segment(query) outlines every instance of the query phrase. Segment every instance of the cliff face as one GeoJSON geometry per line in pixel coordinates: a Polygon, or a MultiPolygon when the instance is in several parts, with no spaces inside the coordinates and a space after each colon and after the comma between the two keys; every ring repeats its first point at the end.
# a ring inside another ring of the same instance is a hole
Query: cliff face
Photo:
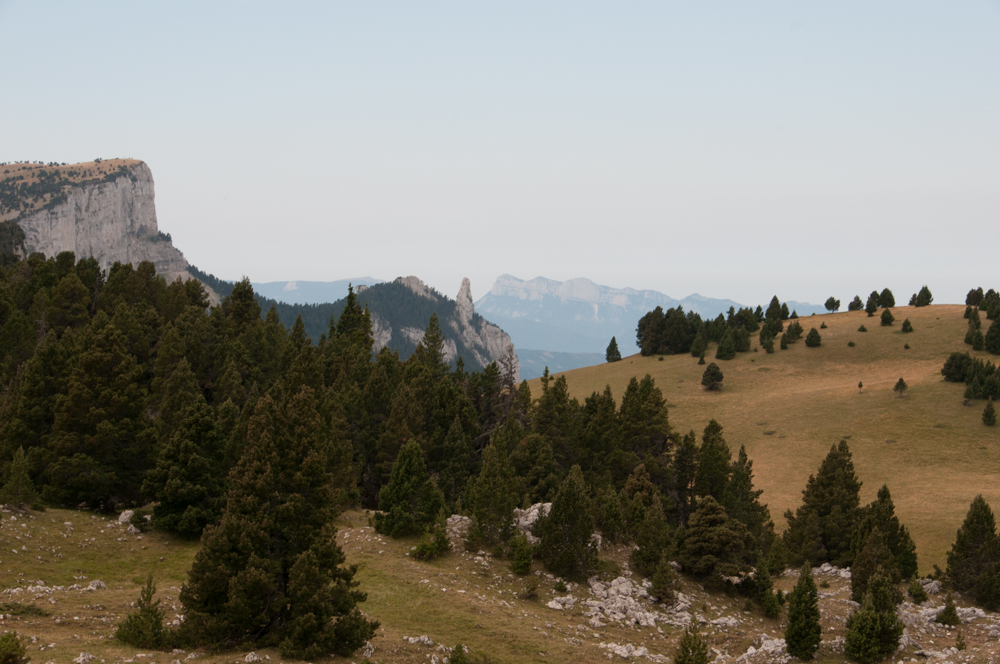
{"type": "Polygon", "coordinates": [[[133,162],[124,168],[118,177],[110,181],[65,187],[65,200],[53,206],[23,216],[17,221],[25,233],[25,245],[29,252],[41,252],[51,257],[63,251],[73,251],[78,258],[95,257],[105,270],[115,262],[138,264],[147,260],[153,262],[158,273],[171,282],[179,277],[185,280],[190,278],[187,261],[165,236],[160,235],[155,214],[153,177],[150,170],[143,162],[133,162]]]}
{"type": "MultiPolygon", "coordinates": [[[[439,317],[439,323],[445,336],[444,349],[445,359],[452,363],[460,354],[472,359],[483,367],[495,361],[502,365],[502,361],[514,348],[509,335],[497,326],[487,321],[475,312],[471,292],[471,285],[468,278],[464,278],[457,298],[453,303],[426,286],[420,279],[414,276],[396,278],[394,283],[404,286],[418,296],[439,304],[434,308],[439,317]]],[[[376,349],[390,345],[396,335],[415,345],[422,340],[425,329],[413,326],[403,325],[394,330],[389,321],[391,314],[372,309],[373,329],[376,349]]],[[[511,359],[515,382],[520,382],[520,367],[515,353],[511,359]]]]}

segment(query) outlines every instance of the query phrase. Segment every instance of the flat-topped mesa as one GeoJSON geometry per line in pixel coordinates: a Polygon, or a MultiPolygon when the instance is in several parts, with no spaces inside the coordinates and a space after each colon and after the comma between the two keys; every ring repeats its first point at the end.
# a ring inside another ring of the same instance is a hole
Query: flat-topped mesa
{"type": "Polygon", "coordinates": [[[160,232],[156,218],[153,176],[147,164],[136,160],[110,160],[54,167],[35,165],[30,170],[20,171],[25,165],[14,164],[3,167],[5,182],[22,175],[27,179],[17,182],[38,185],[38,199],[16,198],[4,210],[4,216],[15,219],[25,233],[25,247],[28,252],[40,252],[50,257],[70,250],[79,258],[94,257],[105,270],[116,262],[138,264],[143,261],[153,262],[157,272],[171,282],[179,278],[186,280],[192,278],[185,258],[172,244],[170,236],[160,232]]]}

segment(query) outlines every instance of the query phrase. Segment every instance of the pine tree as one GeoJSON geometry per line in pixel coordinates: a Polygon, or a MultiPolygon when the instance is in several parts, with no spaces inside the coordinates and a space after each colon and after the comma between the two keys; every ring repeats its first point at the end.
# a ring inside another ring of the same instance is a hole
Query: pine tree
{"type": "Polygon", "coordinates": [[[752,538],[744,525],[734,520],[729,519],[721,505],[712,496],[706,496],[699,501],[697,509],[691,514],[678,557],[685,572],[697,577],[724,576],[736,576],[745,572],[748,567],[746,559],[748,550],[752,542],[752,538]]]}
{"type": "Polygon", "coordinates": [[[894,317],[892,314],[890,309],[887,308],[882,311],[881,317],[881,326],[891,326],[894,321],[894,317]]]}
{"type": "Polygon", "coordinates": [[[746,453],[745,446],[741,446],[737,458],[732,464],[729,478],[722,493],[721,502],[729,517],[743,523],[754,538],[758,547],[769,546],[773,537],[773,524],[767,506],[760,503],[759,499],[763,491],[754,488],[753,479],[753,464],[746,453]]]}
{"type": "Polygon", "coordinates": [[[928,288],[925,284],[916,295],[914,305],[918,307],[929,306],[933,301],[933,296],[928,288]]]}
{"type": "Polygon", "coordinates": [[[674,664],[708,664],[709,660],[707,645],[698,632],[693,628],[689,627],[681,638],[674,656],[674,664]]]}
{"type": "Polygon", "coordinates": [[[229,477],[230,487],[227,503],[219,524],[207,528],[180,596],[186,617],[180,632],[190,644],[224,648],[255,644],[259,647],[280,646],[282,657],[309,659],[333,653],[346,657],[372,637],[379,623],[366,619],[357,608],[366,595],[356,589],[356,567],[347,567],[332,524],[337,511],[337,478],[342,460],[333,426],[322,417],[312,389],[305,388],[278,404],[267,394],[258,401],[249,425],[245,452],[229,477]]]}
{"type": "Polygon", "coordinates": [[[863,664],[870,664],[885,658],[897,650],[904,628],[903,623],[898,619],[896,607],[903,598],[888,576],[877,572],[873,577],[859,609],[848,618],[845,639],[845,652],[850,658],[863,664]]]}
{"type": "Polygon", "coordinates": [[[732,330],[728,326],[717,348],[715,359],[730,360],[736,357],[736,345],[732,330]]]}
{"type": "Polygon", "coordinates": [[[872,291],[874,292],[868,297],[865,308],[868,317],[873,317],[875,312],[878,310],[878,296],[877,292],[872,291]]]}
{"type": "Polygon", "coordinates": [[[849,303],[848,307],[848,311],[859,311],[864,308],[864,304],[861,299],[859,295],[856,295],[853,300],[849,303]]]}
{"type": "Polygon", "coordinates": [[[901,330],[904,333],[908,333],[913,332],[913,327],[908,318],[904,320],[901,330]]]}
{"type": "Polygon", "coordinates": [[[39,498],[29,474],[29,466],[23,447],[19,447],[8,466],[6,473],[6,480],[0,492],[0,503],[22,509],[36,507],[39,502],[39,498]]]}
{"type": "Polygon", "coordinates": [[[818,601],[818,591],[811,575],[811,568],[808,563],[802,567],[798,581],[789,598],[788,622],[785,633],[788,654],[804,660],[812,660],[819,647],[821,631],[818,601]]]}
{"type": "Polygon", "coordinates": [[[888,487],[884,485],[879,491],[876,500],[864,508],[862,516],[852,534],[852,553],[856,557],[866,545],[870,533],[876,528],[880,530],[892,555],[901,578],[906,579],[914,577],[917,572],[917,557],[915,545],[906,527],[900,523],[899,518],[895,515],[893,502],[888,487]]]}
{"type": "Polygon", "coordinates": [[[467,493],[467,504],[475,520],[476,528],[475,536],[486,543],[491,544],[503,541],[510,537],[512,527],[513,511],[517,504],[516,482],[513,477],[505,454],[495,441],[483,451],[481,472],[472,482],[467,493]]]}
{"type": "Polygon", "coordinates": [[[593,568],[597,560],[596,548],[592,538],[594,526],[586,485],[580,466],[573,466],[553,500],[551,510],[535,524],[534,532],[541,540],[538,545],[539,556],[551,573],[563,576],[584,576],[593,568]]]}
{"type": "Polygon", "coordinates": [[[878,295],[878,304],[880,308],[890,308],[895,306],[895,302],[894,297],[890,289],[886,288],[878,295]]]}
{"type": "Polygon", "coordinates": [[[511,539],[511,570],[516,574],[520,576],[524,576],[531,573],[532,559],[532,548],[527,539],[524,535],[519,535],[511,539]]]}
{"type": "Polygon", "coordinates": [[[202,399],[186,409],[178,418],[178,422],[171,437],[161,448],[156,467],[147,473],[143,486],[143,494],[157,503],[153,510],[152,523],[154,527],[177,533],[186,537],[199,537],[206,525],[216,521],[221,513],[225,500],[223,441],[217,429],[215,413],[202,399]]]}
{"type": "Polygon", "coordinates": [[[887,575],[897,584],[900,579],[900,575],[893,555],[886,543],[885,537],[876,526],[869,534],[865,545],[857,555],[854,560],[851,567],[851,578],[852,600],[861,603],[868,588],[869,580],[878,572],[887,575]]]}
{"type": "Polygon", "coordinates": [[[827,299],[824,306],[830,313],[838,311],[840,307],[840,300],[838,300],[832,296],[827,299]]]}
{"type": "Polygon", "coordinates": [[[701,446],[698,453],[698,466],[694,481],[696,494],[700,497],[705,496],[711,496],[717,500],[721,500],[727,487],[731,470],[732,457],[730,449],[723,436],[723,428],[714,418],[706,426],[703,432],[701,446]]]}
{"type": "Polygon", "coordinates": [[[790,316],[788,307],[786,303],[782,303],[781,308],[781,316],[782,320],[788,320],[790,316]]]}
{"type": "Polygon", "coordinates": [[[715,363],[710,363],[703,373],[701,384],[709,391],[718,390],[722,385],[724,378],[723,372],[721,370],[715,363]]]}
{"type": "Polygon", "coordinates": [[[807,335],[805,339],[805,345],[808,347],[817,347],[821,345],[821,336],[814,326],[807,335]]]}
{"type": "Polygon", "coordinates": [[[981,494],[974,498],[962,525],[957,532],[956,539],[947,555],[947,572],[953,586],[957,591],[966,591],[974,589],[987,570],[997,559],[998,541],[994,516],[990,507],[981,494]]]}
{"type": "Polygon", "coordinates": [[[787,333],[783,333],[780,339],[780,350],[787,350],[789,343],[789,341],[787,333]]]}
{"type": "Polygon", "coordinates": [[[622,358],[618,345],[614,336],[613,336],[606,350],[606,361],[609,363],[620,361],[622,358]]]}
{"type": "Polygon", "coordinates": [[[774,352],[774,336],[767,326],[762,326],[759,337],[759,341],[760,345],[766,352],[770,354],[774,352]]]}
{"type": "Polygon", "coordinates": [[[403,445],[393,466],[389,483],[382,488],[379,494],[379,511],[374,518],[374,525],[377,532],[394,537],[420,534],[433,522],[444,507],[444,497],[429,475],[423,450],[417,442],[409,441],[403,445]]]}
{"type": "Polygon", "coordinates": [[[460,417],[456,415],[443,443],[443,456],[438,483],[446,500],[450,505],[454,505],[464,491],[473,472],[475,464],[475,452],[470,442],[463,431],[460,417]]]}
{"type": "Polygon", "coordinates": [[[733,335],[735,351],[740,352],[749,352],[751,348],[751,339],[749,331],[744,327],[741,326],[736,329],[733,335]]]}
{"type": "Polygon", "coordinates": [[[448,370],[448,366],[444,356],[444,336],[440,327],[439,320],[435,312],[430,318],[422,340],[413,353],[417,361],[430,369],[432,376],[436,379],[443,377],[448,370]]]}
{"type": "Polygon", "coordinates": [[[961,624],[961,620],[959,616],[951,593],[949,592],[946,597],[944,608],[938,614],[935,619],[936,622],[953,627],[957,626],[961,624]]]}
{"type": "Polygon", "coordinates": [[[630,564],[638,572],[648,577],[654,574],[665,551],[670,550],[672,532],[663,512],[662,504],[658,491],[652,495],[651,505],[644,511],[641,524],[632,528],[635,545],[630,553],[630,564]]]}
{"type": "Polygon", "coordinates": [[[985,425],[990,426],[995,426],[997,419],[996,409],[991,398],[987,402],[982,415],[982,420],[985,425]]]}
{"type": "Polygon", "coordinates": [[[816,475],[811,475],[803,492],[803,503],[794,514],[789,510],[784,514],[789,524],[784,536],[786,547],[794,562],[808,561],[817,565],[827,561],[838,566],[848,566],[851,561],[851,534],[860,516],[860,483],[855,472],[850,451],[845,440],[837,445],[832,447],[816,475]]]}
{"type": "Polygon", "coordinates": [[[901,398],[908,388],[908,386],[904,379],[901,377],[894,386],[893,391],[898,393],[901,398]]]}
{"type": "Polygon", "coordinates": [[[1000,355],[1000,318],[997,318],[991,325],[984,338],[982,348],[995,355],[1000,355]]]}
{"type": "Polygon", "coordinates": [[[151,572],[147,577],[146,583],[140,593],[139,599],[136,605],[137,611],[128,615],[118,626],[115,632],[114,638],[122,643],[138,648],[161,649],[166,646],[169,634],[162,623],[166,612],[159,608],[160,600],[153,600],[157,589],[151,572]]]}
{"type": "Polygon", "coordinates": [[[676,598],[676,594],[679,587],[679,577],[677,571],[671,566],[668,556],[662,555],[650,580],[652,595],[661,603],[671,603],[676,598]]]}

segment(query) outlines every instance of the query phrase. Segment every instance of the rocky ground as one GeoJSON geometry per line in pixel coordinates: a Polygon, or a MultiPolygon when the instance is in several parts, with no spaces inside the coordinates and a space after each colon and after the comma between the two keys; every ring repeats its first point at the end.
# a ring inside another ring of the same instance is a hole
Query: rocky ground
{"type": "MultiPolygon", "coordinates": [[[[708,642],[714,661],[756,664],[790,661],[783,644],[784,618],[768,620],[756,609],[746,610],[744,598],[709,591],[685,578],[677,597],[668,604],[658,603],[648,592],[648,583],[628,570],[626,548],[603,548],[601,572],[584,582],[559,581],[538,567],[526,579],[510,573],[509,562],[482,550],[466,550],[461,540],[467,521],[454,516],[447,527],[456,545],[450,554],[426,564],[407,556],[416,541],[387,539],[373,532],[365,512],[345,513],[338,537],[350,563],[359,565],[358,578],[369,597],[363,608],[382,622],[377,635],[365,649],[346,661],[394,662],[444,664],[457,643],[496,662],[595,662],[624,660],[670,662],[680,636],[688,625],[696,624],[708,642]],[[534,582],[538,597],[528,598],[524,590],[534,582]]],[[[128,523],[85,512],[53,510],[23,514],[3,511],[0,534],[0,630],[15,630],[27,638],[31,660],[37,664],[167,664],[284,661],[275,650],[231,652],[149,652],[121,646],[112,640],[116,624],[133,608],[143,576],[152,570],[169,623],[182,620],[177,595],[197,544],[175,540],[156,533],[129,532],[128,523]]],[[[985,612],[956,597],[963,624],[957,630],[933,622],[944,603],[939,583],[926,582],[931,599],[919,606],[904,602],[899,613],[906,626],[904,645],[891,662],[997,662],[1000,645],[1000,615],[985,612]],[[960,631],[967,646],[963,652],[955,648],[960,631]]],[[[824,636],[818,662],[841,662],[846,619],[856,605],[850,600],[850,571],[826,566],[813,570],[819,588],[824,636]]],[[[775,579],[776,588],[791,591],[799,573],[791,571],[775,579]]]]}

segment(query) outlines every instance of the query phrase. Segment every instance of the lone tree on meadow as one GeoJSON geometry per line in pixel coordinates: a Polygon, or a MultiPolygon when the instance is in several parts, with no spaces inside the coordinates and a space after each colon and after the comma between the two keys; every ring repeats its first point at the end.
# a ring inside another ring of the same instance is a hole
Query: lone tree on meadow
{"type": "Polygon", "coordinates": [[[819,347],[821,344],[821,336],[816,328],[811,328],[805,339],[805,343],[807,347],[819,347]]]}
{"type": "Polygon", "coordinates": [[[606,350],[606,361],[609,363],[620,361],[622,357],[615,337],[613,336],[606,350]]]}
{"type": "Polygon", "coordinates": [[[904,379],[901,376],[893,388],[893,392],[898,392],[899,396],[902,397],[908,388],[908,386],[904,379]]]}
{"type": "Polygon", "coordinates": [[[987,401],[987,402],[982,415],[982,420],[985,425],[990,426],[995,426],[997,418],[996,410],[993,403],[992,399],[987,401]]]}
{"type": "Polygon", "coordinates": [[[0,492],[0,502],[19,508],[26,508],[35,507],[40,499],[30,478],[28,463],[22,446],[14,454],[13,458],[8,467],[6,482],[0,492]]]}
{"type": "Polygon", "coordinates": [[[913,327],[908,318],[904,320],[901,330],[904,333],[909,333],[913,332],[913,327]]]}
{"type": "Polygon", "coordinates": [[[881,315],[881,326],[891,326],[894,321],[894,317],[891,312],[889,308],[885,308],[881,315]]]}
{"type": "Polygon", "coordinates": [[[928,287],[925,284],[914,297],[914,306],[921,307],[930,305],[933,301],[933,296],[928,287]]]}
{"type": "Polygon", "coordinates": [[[801,570],[799,579],[789,598],[788,624],[785,633],[788,654],[804,660],[812,660],[820,644],[821,629],[818,602],[818,591],[812,578],[810,564],[806,563],[801,570]]]}
{"type": "Polygon", "coordinates": [[[879,307],[878,302],[878,293],[874,291],[868,298],[865,306],[865,310],[868,316],[872,318],[879,307]]]}
{"type": "Polygon", "coordinates": [[[709,364],[703,374],[701,384],[708,390],[718,390],[722,385],[724,378],[723,372],[714,362],[709,364]]]}
{"type": "Polygon", "coordinates": [[[841,304],[840,300],[837,299],[832,296],[827,299],[824,306],[827,310],[831,312],[835,312],[839,310],[841,304]]]}

